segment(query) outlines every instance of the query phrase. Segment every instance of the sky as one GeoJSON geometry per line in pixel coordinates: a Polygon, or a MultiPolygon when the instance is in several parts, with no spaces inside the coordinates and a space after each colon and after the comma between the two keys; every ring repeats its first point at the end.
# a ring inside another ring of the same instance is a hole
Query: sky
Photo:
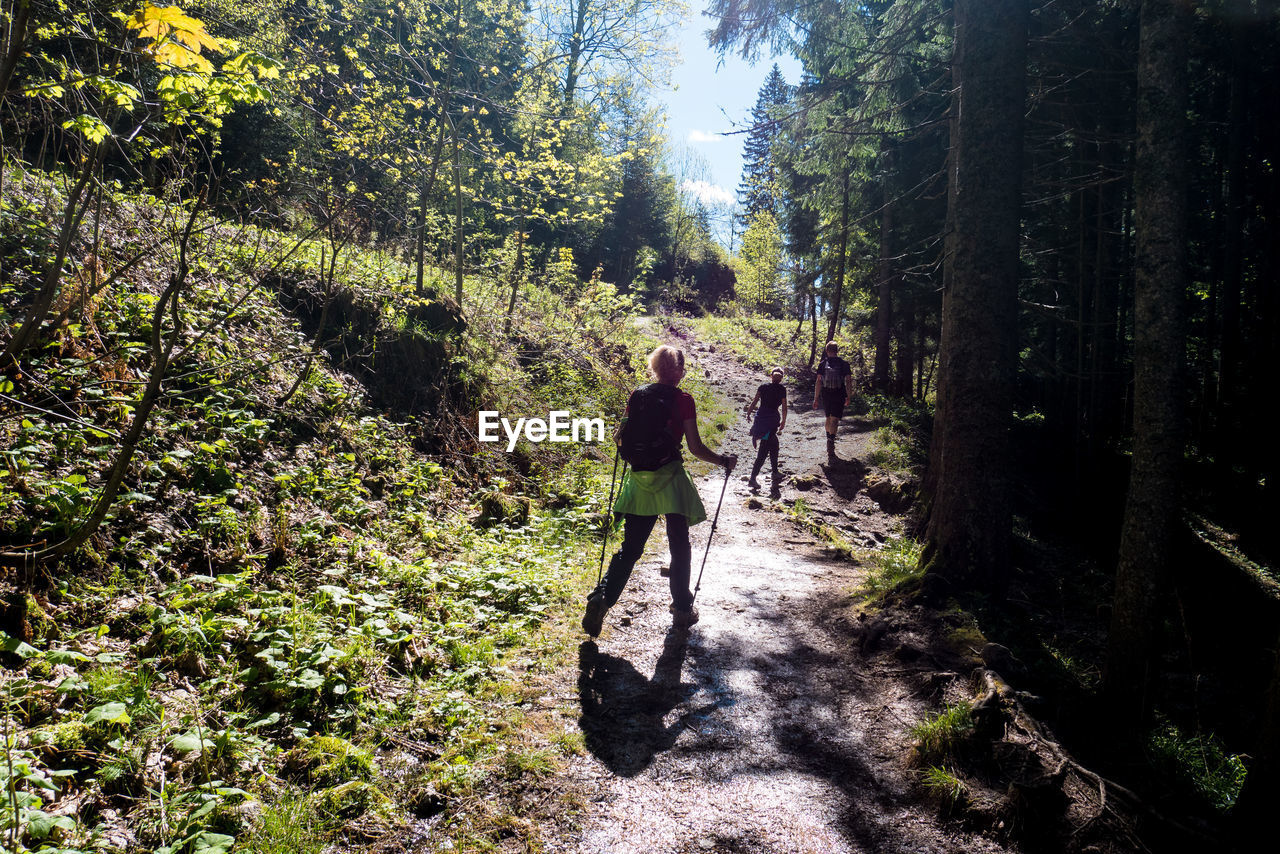
{"type": "MultiPolygon", "coordinates": [[[[709,175],[701,181],[687,181],[685,189],[708,203],[734,201],[741,176],[744,133],[731,133],[745,130],[761,86],[774,62],[778,64],[787,82],[793,85],[800,80],[800,63],[791,56],[770,57],[765,53],[752,65],[733,54],[722,59],[706,45],[705,31],[712,27],[714,21],[700,13],[706,0],[690,0],[690,10],[679,33],[680,63],[672,72],[672,88],[656,92],[655,97],[666,104],[668,116],[668,136],[677,152],[682,144],[704,157],[709,165],[709,175]]],[[[728,233],[716,235],[728,244],[728,233]]]]}

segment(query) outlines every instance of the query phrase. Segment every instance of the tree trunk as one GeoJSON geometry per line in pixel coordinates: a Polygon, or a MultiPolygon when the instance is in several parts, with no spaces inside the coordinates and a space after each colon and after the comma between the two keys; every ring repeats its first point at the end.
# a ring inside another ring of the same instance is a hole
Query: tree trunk
{"type": "Polygon", "coordinates": [[[434,186],[439,164],[441,160],[448,124],[444,116],[447,109],[448,93],[441,98],[441,117],[439,131],[429,171],[421,187],[419,203],[420,212],[415,250],[416,282],[415,294],[420,297],[425,296],[425,238],[427,227],[427,200],[434,186]]]}
{"type": "Polygon", "coordinates": [[[1221,312],[1221,331],[1217,388],[1219,434],[1214,453],[1219,462],[1229,467],[1237,452],[1236,408],[1240,399],[1238,381],[1241,340],[1240,310],[1242,289],[1241,236],[1244,187],[1242,174],[1244,166],[1243,137],[1246,124],[1245,88],[1238,62],[1233,62],[1230,95],[1227,152],[1224,172],[1226,203],[1223,212],[1223,232],[1221,312]]]}
{"type": "Polygon", "coordinates": [[[837,257],[837,273],[833,297],[831,304],[831,312],[828,329],[828,341],[833,340],[839,330],[845,280],[847,246],[849,229],[848,225],[849,217],[849,176],[846,170],[843,186],[841,217],[841,225],[839,239],[839,253],[837,257]]]}
{"type": "Polygon", "coordinates": [[[811,344],[808,365],[810,369],[814,369],[818,345],[818,311],[817,280],[816,275],[810,282],[809,289],[811,326],[811,344]]]}
{"type": "Polygon", "coordinates": [[[463,197],[461,175],[462,171],[461,156],[460,133],[455,123],[451,122],[454,140],[455,214],[455,300],[461,312],[464,304],[463,297],[465,242],[463,223],[463,197]]]}
{"type": "Polygon", "coordinates": [[[564,102],[566,109],[571,107],[579,76],[581,70],[580,65],[587,11],[589,0],[576,0],[574,14],[574,30],[570,37],[569,53],[566,64],[566,72],[564,88],[564,102]]]}
{"type": "MultiPolygon", "coordinates": [[[[1277,649],[1258,740],[1247,776],[1233,815],[1237,825],[1238,839],[1255,843],[1261,833],[1270,833],[1274,823],[1273,811],[1280,798],[1280,639],[1277,639],[1277,649]]],[[[1245,845],[1239,850],[1247,850],[1249,846],[1245,845]]]]}
{"type": "Polygon", "coordinates": [[[904,293],[899,304],[899,322],[897,328],[897,355],[892,387],[893,394],[904,399],[911,398],[913,384],[913,372],[915,361],[914,344],[915,322],[915,306],[909,295],[904,293]]]}
{"type": "Polygon", "coordinates": [[[921,401],[925,400],[927,390],[926,375],[925,370],[927,325],[930,312],[927,305],[917,312],[916,339],[916,376],[915,399],[921,401]]]}
{"type": "Polygon", "coordinates": [[[1172,557],[1170,542],[1179,507],[1179,469],[1183,450],[1182,415],[1183,306],[1186,290],[1186,182],[1185,123],[1187,96],[1186,41],[1189,23],[1185,5],[1179,0],[1146,0],[1142,3],[1138,75],[1138,137],[1135,164],[1135,208],[1136,264],[1134,331],[1134,438],[1130,479],[1119,554],[1104,687],[1122,728],[1132,731],[1143,722],[1148,710],[1145,691],[1154,642],[1158,597],[1172,557]]]}
{"type": "Polygon", "coordinates": [[[883,394],[888,392],[890,383],[891,333],[893,318],[893,269],[892,254],[893,206],[889,172],[892,161],[891,155],[886,155],[886,169],[884,178],[879,260],[877,268],[878,288],[878,302],[876,312],[875,347],[872,387],[876,391],[883,394]]]}
{"type": "Polygon", "coordinates": [[[0,99],[7,96],[10,83],[27,42],[28,26],[30,19],[30,0],[15,0],[10,12],[8,26],[4,35],[3,49],[0,55],[0,99]]]}
{"type": "Polygon", "coordinates": [[[520,229],[517,234],[517,240],[516,255],[512,272],[511,291],[504,324],[503,334],[505,338],[510,335],[519,290],[523,280],[524,264],[524,253],[525,223],[522,215],[519,225],[520,229]]]}
{"type": "Polygon", "coordinates": [[[955,179],[953,282],[945,295],[938,381],[947,401],[957,401],[936,412],[933,457],[935,470],[922,562],[924,569],[945,576],[956,586],[1001,594],[1007,581],[1012,520],[1008,481],[1009,437],[1015,370],[1023,126],[1028,18],[1028,0],[957,0],[955,7],[959,84],[953,109],[958,115],[955,179]]]}
{"type": "MultiPolygon", "coordinates": [[[[1115,253],[1114,236],[1120,228],[1118,191],[1114,183],[1105,181],[1098,186],[1096,237],[1095,286],[1094,369],[1097,403],[1092,409],[1095,420],[1093,433],[1099,441],[1113,439],[1118,433],[1117,403],[1119,367],[1116,360],[1115,327],[1119,285],[1118,277],[1111,272],[1115,253]]],[[[1106,143],[1099,148],[1099,161],[1103,175],[1115,168],[1112,144],[1106,143]]]]}
{"type": "MultiPolygon", "coordinates": [[[[946,315],[947,297],[953,286],[956,233],[955,221],[959,183],[957,179],[958,152],[960,148],[959,95],[962,78],[959,44],[953,41],[953,55],[949,70],[951,88],[954,93],[947,118],[948,145],[945,167],[947,175],[947,203],[943,236],[944,246],[942,266],[942,299],[938,314],[938,352],[930,369],[930,379],[941,360],[942,332],[946,315]]],[[[928,524],[932,499],[936,492],[938,475],[941,469],[942,432],[945,428],[948,404],[947,389],[940,382],[936,385],[934,429],[929,449],[929,458],[923,475],[920,492],[923,507],[914,535],[923,537],[928,524]]],[[[961,31],[965,8],[953,8],[954,28],[957,34],[961,31]]]]}

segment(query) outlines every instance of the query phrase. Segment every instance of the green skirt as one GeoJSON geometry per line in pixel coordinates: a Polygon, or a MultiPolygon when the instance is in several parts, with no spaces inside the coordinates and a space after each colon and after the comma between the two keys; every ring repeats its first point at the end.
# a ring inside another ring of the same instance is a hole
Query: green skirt
{"type": "Polygon", "coordinates": [[[682,460],[677,459],[655,471],[629,471],[624,478],[619,494],[613,508],[615,513],[653,516],[674,513],[684,515],[691,526],[706,520],[706,511],[695,486],[683,466],[682,460]]]}

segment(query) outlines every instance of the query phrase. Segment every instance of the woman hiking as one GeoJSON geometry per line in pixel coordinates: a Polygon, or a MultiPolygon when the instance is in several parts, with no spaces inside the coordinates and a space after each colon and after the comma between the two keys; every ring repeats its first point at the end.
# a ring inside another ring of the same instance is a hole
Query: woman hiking
{"type": "Polygon", "coordinates": [[[588,596],[582,627],[589,636],[599,636],[606,612],[618,601],[659,515],[665,516],[671,560],[669,577],[674,628],[686,629],[699,620],[689,585],[691,570],[690,526],[706,520],[706,512],[696,488],[684,468],[681,453],[682,440],[687,439],[691,454],[731,471],[737,463],[736,455],[720,455],[705,447],[698,433],[694,398],[677,387],[685,372],[683,351],[663,344],[649,354],[648,367],[656,381],[633,392],[628,402],[626,418],[618,434],[619,453],[632,467],[624,478],[612,512],[624,516],[624,537],[620,549],[614,554],[600,583],[588,596]]]}
{"type": "Polygon", "coordinates": [[[759,387],[754,398],[745,409],[748,417],[759,407],[750,429],[750,434],[754,444],[758,444],[758,453],[747,485],[754,490],[760,489],[757,477],[767,456],[771,462],[771,491],[775,496],[779,494],[780,474],[778,464],[779,444],[778,435],[785,426],[788,412],[786,388],[782,383],[784,373],[782,367],[775,367],[770,374],[771,382],[763,384],[759,387]]]}

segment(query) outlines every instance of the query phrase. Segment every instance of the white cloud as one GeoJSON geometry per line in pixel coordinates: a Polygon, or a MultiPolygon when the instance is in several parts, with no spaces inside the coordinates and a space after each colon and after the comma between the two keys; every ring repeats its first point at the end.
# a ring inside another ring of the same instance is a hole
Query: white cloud
{"type": "Polygon", "coordinates": [[[695,143],[710,143],[721,142],[726,139],[723,135],[716,133],[710,133],[697,129],[693,129],[688,136],[688,142],[695,143]]]}
{"type": "Polygon", "coordinates": [[[731,205],[735,202],[736,198],[733,192],[722,187],[703,180],[684,180],[680,186],[681,191],[688,193],[707,205],[731,205]]]}

